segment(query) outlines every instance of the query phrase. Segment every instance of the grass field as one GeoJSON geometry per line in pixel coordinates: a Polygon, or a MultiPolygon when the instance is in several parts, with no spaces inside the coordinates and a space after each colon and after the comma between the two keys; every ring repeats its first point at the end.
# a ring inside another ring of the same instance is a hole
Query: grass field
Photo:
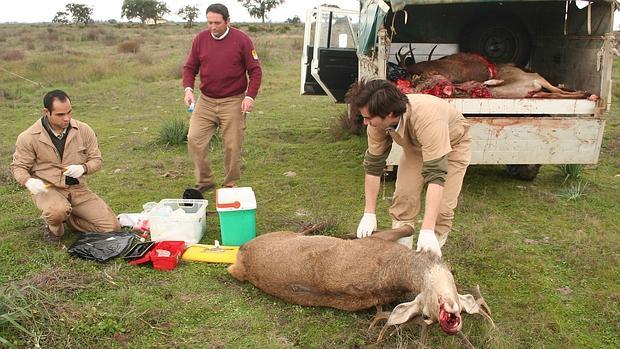
{"type": "MultiPolygon", "coordinates": [[[[41,239],[43,225],[26,189],[16,184],[8,170],[17,135],[40,117],[43,93],[56,88],[65,89],[72,98],[75,118],[90,124],[96,132],[104,158],[104,169],[89,177],[90,186],[118,212],[139,212],[144,202],[180,197],[184,188],[193,184],[193,170],[185,146],[167,146],[156,141],[161,127],[171,119],[186,120],[190,117],[182,101],[180,74],[192,38],[198,30],[169,24],[155,27],[101,25],[85,28],[38,25],[0,25],[0,82],[0,337],[17,347],[80,348],[406,348],[418,343],[419,331],[410,326],[375,344],[378,330],[366,331],[375,309],[353,313],[288,304],[229,277],[223,265],[183,263],[171,273],[130,266],[121,260],[103,264],[70,258],[64,250],[45,245],[41,239]],[[6,70],[39,83],[41,87],[10,74],[6,70]]],[[[457,283],[465,287],[479,286],[492,311],[497,328],[493,329],[479,317],[465,316],[463,330],[476,347],[487,348],[620,348],[620,237],[620,101],[614,98],[598,166],[586,167],[580,177],[584,188],[571,200],[566,193],[571,184],[557,166],[544,166],[533,183],[509,178],[501,166],[473,166],[468,170],[452,234],[442,252],[454,271],[457,283]]],[[[263,63],[264,81],[254,112],[250,114],[243,159],[244,173],[240,185],[253,187],[258,200],[257,227],[259,233],[295,229],[307,222],[337,222],[326,234],[339,235],[354,231],[363,211],[363,174],[361,163],[366,143],[365,137],[350,136],[336,139],[329,131],[345,108],[323,97],[299,96],[299,61],[302,45],[302,28],[273,26],[268,29],[242,26],[253,38],[263,63]],[[292,178],[284,175],[288,170],[298,174],[292,178]]],[[[388,182],[380,194],[378,217],[380,227],[389,227],[388,209],[394,185],[388,182]]],[[[461,342],[433,327],[428,346],[440,348],[458,348],[461,342]]],[[[218,217],[209,214],[204,244],[220,238],[218,217]]],[[[211,154],[221,182],[222,154],[217,144],[211,154]]],[[[68,233],[63,240],[68,245],[78,234],[68,233]]],[[[214,193],[209,193],[209,210],[214,211],[214,193]]]]}

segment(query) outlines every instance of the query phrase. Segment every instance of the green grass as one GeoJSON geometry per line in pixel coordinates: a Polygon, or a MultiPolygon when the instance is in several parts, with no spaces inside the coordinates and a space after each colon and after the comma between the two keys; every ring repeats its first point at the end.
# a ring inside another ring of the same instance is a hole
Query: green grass
{"type": "MultiPolygon", "coordinates": [[[[34,337],[7,323],[0,325],[0,336],[20,347],[34,347],[37,339],[44,348],[391,348],[412,346],[419,339],[419,331],[411,326],[375,344],[379,329],[366,332],[375,310],[352,312],[292,305],[265,294],[249,284],[240,284],[228,275],[223,265],[184,262],[173,272],[161,272],[145,267],[133,267],[119,260],[104,265],[70,258],[66,252],[46,245],[41,242],[42,222],[26,190],[15,183],[8,169],[17,135],[39,118],[43,93],[54,88],[65,89],[73,99],[74,117],[88,123],[95,129],[104,158],[104,168],[89,178],[90,186],[118,212],[139,212],[145,202],[180,197],[185,187],[193,185],[193,169],[185,146],[169,146],[157,142],[161,130],[169,120],[188,120],[179,73],[196,30],[170,24],[155,27],[99,25],[86,30],[70,26],[22,25],[0,25],[0,51],[17,50],[24,54],[22,59],[0,61],[1,67],[44,85],[40,87],[0,70],[0,287],[31,287],[41,291],[25,298],[33,311],[20,322],[34,337]],[[138,54],[119,53],[116,45],[129,39],[142,43],[138,54]]],[[[471,166],[467,173],[453,231],[443,252],[453,269],[457,283],[466,288],[478,284],[493,313],[497,328],[492,330],[480,317],[464,316],[464,331],[475,346],[485,348],[620,348],[619,276],[620,186],[620,102],[615,98],[607,124],[599,164],[580,172],[580,180],[588,184],[584,194],[574,201],[561,197],[565,175],[552,166],[544,166],[533,183],[510,179],[501,166],[471,166]]],[[[363,210],[363,172],[361,164],[367,141],[363,136],[336,137],[331,129],[346,108],[323,97],[299,96],[299,64],[301,28],[292,28],[284,34],[274,31],[250,33],[264,62],[264,82],[254,110],[249,117],[243,156],[243,175],[240,185],[253,187],[257,197],[257,229],[259,233],[296,228],[307,222],[331,221],[337,223],[326,232],[334,236],[354,231],[363,210]],[[298,174],[292,178],[283,175],[290,170],[298,174]]],[[[430,332],[430,346],[440,348],[459,348],[458,338],[444,336],[436,326],[430,332]]],[[[379,227],[389,227],[387,209],[395,184],[386,183],[386,198],[378,201],[379,227]]],[[[205,243],[220,240],[218,216],[208,215],[205,243]]],[[[223,179],[221,143],[215,142],[211,151],[219,185],[223,179]]],[[[213,211],[214,193],[208,193],[209,211],[213,211]]],[[[69,243],[78,236],[68,233],[63,242],[69,243]]]]}

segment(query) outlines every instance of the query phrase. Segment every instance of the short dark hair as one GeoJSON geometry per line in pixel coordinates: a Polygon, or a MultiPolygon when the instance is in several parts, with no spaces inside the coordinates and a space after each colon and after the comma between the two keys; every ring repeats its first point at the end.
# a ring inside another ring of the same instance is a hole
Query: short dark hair
{"type": "Polygon", "coordinates": [[[408,103],[408,98],[390,81],[378,79],[369,81],[362,80],[352,85],[345,97],[345,101],[351,104],[356,114],[359,113],[359,109],[366,106],[371,116],[380,116],[383,120],[391,111],[396,116],[401,116],[406,112],[408,103]]]}
{"type": "Polygon", "coordinates": [[[44,108],[46,108],[51,114],[52,110],[52,106],[54,101],[57,100],[61,102],[65,102],[67,100],[71,101],[70,100],[70,98],[64,91],[60,90],[55,90],[48,92],[43,98],[43,102],[44,108]]]}
{"type": "Polygon", "coordinates": [[[217,3],[209,5],[206,11],[207,15],[210,12],[221,14],[224,20],[227,21],[229,17],[229,13],[227,8],[224,4],[217,3]]]}

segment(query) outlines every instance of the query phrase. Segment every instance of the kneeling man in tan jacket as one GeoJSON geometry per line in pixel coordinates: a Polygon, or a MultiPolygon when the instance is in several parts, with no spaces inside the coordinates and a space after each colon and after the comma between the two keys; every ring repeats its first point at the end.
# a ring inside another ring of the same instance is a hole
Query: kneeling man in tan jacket
{"type": "Polygon", "coordinates": [[[73,229],[82,232],[111,232],[120,230],[120,226],[114,213],[108,205],[87,187],[85,176],[92,174],[101,168],[102,159],[94,131],[85,123],[72,119],[72,106],[69,96],[63,91],[55,90],[46,94],[43,99],[45,115],[18,136],[11,166],[11,171],[17,182],[27,187],[31,193],[33,201],[41,212],[46,225],[44,232],[44,241],[58,243],[64,232],[64,221],[73,229]]]}

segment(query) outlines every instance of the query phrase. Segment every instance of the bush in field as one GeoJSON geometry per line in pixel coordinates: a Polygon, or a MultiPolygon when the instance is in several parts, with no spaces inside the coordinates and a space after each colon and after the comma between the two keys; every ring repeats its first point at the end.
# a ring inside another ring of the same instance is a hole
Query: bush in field
{"type": "Polygon", "coordinates": [[[159,134],[158,142],[168,145],[178,145],[183,144],[187,142],[188,124],[182,119],[174,119],[166,121],[162,127],[159,134]]]}
{"type": "Polygon", "coordinates": [[[118,44],[117,47],[117,51],[120,53],[135,53],[139,52],[140,48],[140,43],[136,41],[134,41],[128,40],[130,41],[125,41],[118,44]]]}
{"type": "Polygon", "coordinates": [[[588,183],[587,182],[583,183],[580,179],[579,181],[575,181],[570,183],[560,191],[559,195],[560,197],[569,201],[578,199],[584,197],[585,193],[588,183]]]}
{"type": "Polygon", "coordinates": [[[362,134],[365,129],[363,123],[359,119],[360,117],[353,115],[349,115],[349,112],[345,111],[335,119],[335,121],[330,128],[330,132],[335,140],[341,140],[345,139],[350,135],[354,135],[358,136],[362,134]]]}
{"type": "Polygon", "coordinates": [[[558,166],[561,172],[564,177],[564,182],[568,181],[569,180],[576,180],[580,179],[582,175],[583,165],[579,164],[564,164],[558,166]]]}
{"type": "Polygon", "coordinates": [[[288,32],[291,29],[287,26],[279,26],[278,28],[277,26],[276,33],[280,34],[284,34],[288,32]]]}
{"type": "Polygon", "coordinates": [[[105,30],[101,28],[94,28],[89,30],[88,31],[84,37],[82,37],[82,41],[94,41],[99,40],[97,39],[105,34],[105,30]]]}
{"type": "Polygon", "coordinates": [[[24,55],[22,51],[18,50],[8,50],[1,53],[0,54],[0,60],[9,61],[13,61],[20,60],[24,58],[24,55]]]}

